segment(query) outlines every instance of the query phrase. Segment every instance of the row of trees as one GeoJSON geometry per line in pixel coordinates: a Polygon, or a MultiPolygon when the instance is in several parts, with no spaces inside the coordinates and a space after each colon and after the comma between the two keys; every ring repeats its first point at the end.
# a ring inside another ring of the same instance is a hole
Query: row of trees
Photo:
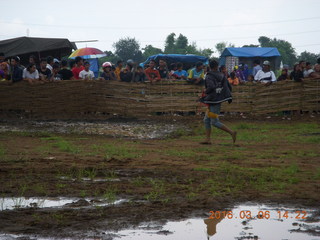
{"type": "MultiPolygon", "coordinates": [[[[164,50],[154,47],[151,45],[147,45],[143,48],[141,48],[140,43],[134,38],[123,38],[113,44],[115,51],[106,51],[107,57],[100,60],[115,62],[120,59],[125,60],[131,59],[137,62],[144,62],[149,56],[162,53],[167,54],[175,53],[176,54],[192,54],[205,56],[211,59],[214,52],[216,56],[220,56],[223,51],[226,47],[235,47],[234,44],[226,42],[220,42],[215,45],[215,52],[213,49],[209,48],[202,49],[197,47],[196,42],[189,43],[188,38],[181,33],[177,37],[175,33],[171,33],[166,38],[164,46],[164,50]]],[[[308,61],[314,64],[319,54],[312,53],[305,51],[298,56],[290,42],[284,40],[273,38],[273,39],[263,36],[258,38],[259,45],[249,44],[241,47],[277,47],[280,53],[283,63],[293,67],[295,62],[302,60],[308,61]]]]}

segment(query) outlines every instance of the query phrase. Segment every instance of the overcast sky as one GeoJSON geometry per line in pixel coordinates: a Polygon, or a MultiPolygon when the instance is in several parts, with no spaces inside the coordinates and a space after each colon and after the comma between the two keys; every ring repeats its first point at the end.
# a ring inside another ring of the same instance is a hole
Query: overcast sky
{"type": "Polygon", "coordinates": [[[208,0],[136,0],[101,1],[95,0],[57,0],[53,1],[41,0],[17,0],[7,1],[1,0],[0,30],[0,40],[22,36],[39,37],[67,38],[71,41],[96,40],[99,42],[77,43],[78,48],[88,46],[110,51],[114,51],[112,45],[121,38],[130,37],[136,38],[142,48],[149,44],[162,49],[167,35],[173,32],[178,35],[181,33],[187,37],[190,43],[195,42],[199,48],[211,48],[215,50],[215,44],[222,41],[226,41],[240,47],[245,44],[258,44],[258,37],[263,35],[272,38],[277,38],[289,41],[293,46],[298,54],[306,50],[315,53],[320,54],[320,0],[268,0],[264,1],[208,0]]]}

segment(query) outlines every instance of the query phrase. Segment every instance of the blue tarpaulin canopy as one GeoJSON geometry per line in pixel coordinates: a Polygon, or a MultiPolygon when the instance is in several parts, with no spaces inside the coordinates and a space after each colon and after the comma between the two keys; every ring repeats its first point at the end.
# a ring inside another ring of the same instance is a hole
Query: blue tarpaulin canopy
{"type": "Polygon", "coordinates": [[[221,57],[231,56],[238,57],[271,57],[280,56],[280,54],[277,48],[265,47],[247,47],[237,48],[233,48],[229,47],[231,48],[225,48],[225,49],[221,55],[221,57]]]}
{"type": "Polygon", "coordinates": [[[165,60],[169,66],[171,63],[175,63],[180,62],[186,64],[190,64],[194,65],[195,63],[199,61],[204,63],[207,64],[208,62],[208,58],[203,56],[192,55],[174,54],[159,54],[151,56],[144,62],[139,64],[142,66],[143,66],[148,63],[149,63],[150,60],[154,60],[157,62],[161,59],[165,60]]]}
{"type": "Polygon", "coordinates": [[[247,64],[250,69],[253,67],[253,61],[257,59],[258,60],[262,61],[266,60],[270,61],[273,68],[277,69],[280,63],[280,56],[281,56],[277,48],[267,47],[244,47],[238,48],[228,47],[230,48],[225,48],[221,55],[219,61],[219,65],[221,66],[226,64],[229,71],[233,69],[234,65],[238,65],[239,63],[246,64],[247,64]],[[236,58],[239,60],[233,60],[232,64],[231,65],[233,66],[229,66],[230,62],[228,64],[227,58],[230,57],[236,58]]]}

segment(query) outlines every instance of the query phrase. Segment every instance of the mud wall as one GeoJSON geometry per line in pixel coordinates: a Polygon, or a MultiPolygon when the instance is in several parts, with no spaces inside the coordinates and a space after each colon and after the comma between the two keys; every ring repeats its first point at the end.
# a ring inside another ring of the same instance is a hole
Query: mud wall
{"type": "MultiPolygon", "coordinates": [[[[157,84],[143,83],[128,83],[105,81],[80,81],[74,80],[48,83],[40,85],[33,85],[23,82],[12,85],[0,83],[0,114],[1,118],[24,117],[39,119],[95,119],[112,117],[116,116],[131,117],[153,116],[160,112],[164,113],[191,112],[204,111],[197,100],[202,90],[202,87],[179,82],[163,81],[157,84]]],[[[278,82],[269,86],[258,84],[248,84],[233,87],[233,104],[224,103],[221,111],[230,112],[244,112],[254,114],[263,114],[288,110],[320,111],[320,79],[312,79],[299,83],[288,81],[278,82]]]]}

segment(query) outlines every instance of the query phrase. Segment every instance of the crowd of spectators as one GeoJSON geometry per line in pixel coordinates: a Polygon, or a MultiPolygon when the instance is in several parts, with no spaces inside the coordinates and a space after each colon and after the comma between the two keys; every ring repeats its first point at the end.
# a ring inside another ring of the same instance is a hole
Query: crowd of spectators
{"type": "Polygon", "coordinates": [[[269,85],[273,82],[288,80],[292,80],[296,82],[300,82],[307,78],[320,78],[320,58],[318,58],[317,62],[314,66],[309,62],[301,61],[295,64],[290,74],[287,66],[281,69],[281,72],[277,78],[276,75],[271,69],[271,63],[267,60],[263,62],[262,67],[259,60],[254,60],[254,65],[252,70],[252,74],[249,74],[249,70],[246,64],[239,64],[239,66],[236,66],[229,76],[225,69],[225,66],[221,66],[220,69],[221,72],[227,75],[228,80],[231,85],[236,85],[248,83],[261,83],[269,85]]]}
{"type": "MultiPolygon", "coordinates": [[[[184,69],[182,62],[172,63],[169,67],[164,59],[160,59],[158,63],[154,60],[150,60],[148,64],[141,66],[130,60],[124,63],[121,59],[114,65],[110,62],[103,63],[101,67],[102,71],[96,79],[95,74],[90,69],[90,63],[78,57],[71,61],[64,60],[60,61],[50,56],[49,57],[40,59],[39,64],[35,56],[30,56],[28,66],[25,67],[20,64],[20,58],[17,56],[6,59],[3,53],[0,53],[0,81],[5,81],[9,83],[13,83],[21,81],[25,81],[31,84],[41,83],[64,80],[75,80],[79,79],[86,80],[105,80],[129,82],[148,82],[152,83],[167,79],[174,81],[185,81],[191,84],[200,85],[204,85],[204,83],[208,68],[204,63],[200,62],[195,63],[194,67],[190,69],[184,69]]],[[[271,65],[269,61],[263,61],[262,67],[259,60],[255,60],[252,70],[245,64],[239,64],[239,66],[235,66],[232,72],[228,72],[226,66],[220,66],[219,70],[228,80],[231,85],[235,85],[244,84],[250,82],[259,82],[265,84],[270,84],[277,81],[290,80],[300,82],[307,78],[320,78],[320,57],[317,62],[313,67],[309,62],[301,61],[293,66],[292,72],[285,66],[281,71],[280,75],[277,78],[275,74],[271,69],[271,65]]]]}

